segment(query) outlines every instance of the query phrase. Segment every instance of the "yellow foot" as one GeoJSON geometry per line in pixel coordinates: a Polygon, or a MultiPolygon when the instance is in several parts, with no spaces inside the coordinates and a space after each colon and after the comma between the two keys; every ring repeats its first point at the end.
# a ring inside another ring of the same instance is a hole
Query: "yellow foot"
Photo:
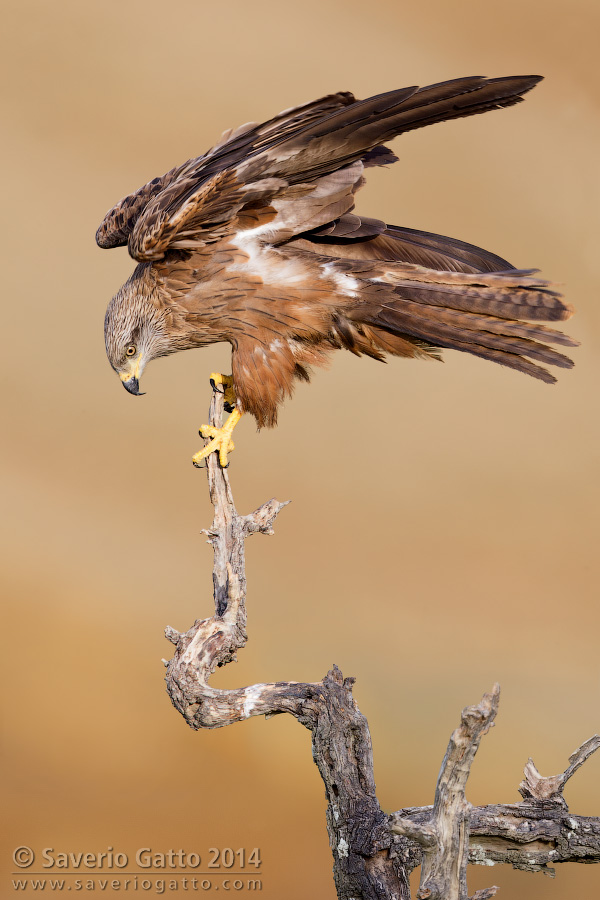
{"type": "Polygon", "coordinates": [[[217,385],[222,384],[223,386],[224,401],[226,408],[229,407],[227,411],[231,412],[235,408],[236,398],[233,386],[233,377],[230,375],[225,375],[213,372],[210,376],[210,382],[213,390],[217,390],[217,385]]]}
{"type": "Polygon", "coordinates": [[[210,437],[213,438],[204,448],[192,457],[193,464],[199,468],[202,460],[206,458],[209,454],[215,451],[219,451],[219,462],[222,467],[228,466],[228,453],[234,450],[234,444],[231,438],[233,430],[243,414],[235,408],[222,427],[218,429],[212,426],[204,425],[200,426],[200,435],[206,438],[210,437]]]}

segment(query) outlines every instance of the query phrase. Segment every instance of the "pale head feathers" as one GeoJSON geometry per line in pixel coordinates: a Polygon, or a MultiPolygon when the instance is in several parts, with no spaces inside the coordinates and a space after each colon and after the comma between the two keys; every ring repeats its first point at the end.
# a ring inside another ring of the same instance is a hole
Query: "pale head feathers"
{"type": "Polygon", "coordinates": [[[140,355],[141,369],[149,360],[166,355],[170,352],[168,332],[167,309],[162,301],[154,279],[148,271],[149,267],[144,265],[138,267],[131,277],[111,300],[106,311],[104,329],[107,356],[112,367],[119,373],[126,370],[130,358],[127,353],[128,347],[135,347],[135,357],[140,355]]]}

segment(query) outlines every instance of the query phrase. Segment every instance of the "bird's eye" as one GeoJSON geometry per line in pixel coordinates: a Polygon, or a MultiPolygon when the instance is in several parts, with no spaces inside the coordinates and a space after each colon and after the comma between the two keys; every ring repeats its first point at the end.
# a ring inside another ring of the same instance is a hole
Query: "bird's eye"
{"type": "Polygon", "coordinates": [[[135,345],[131,344],[129,345],[128,345],[125,352],[127,357],[131,357],[136,354],[136,349],[135,345]]]}

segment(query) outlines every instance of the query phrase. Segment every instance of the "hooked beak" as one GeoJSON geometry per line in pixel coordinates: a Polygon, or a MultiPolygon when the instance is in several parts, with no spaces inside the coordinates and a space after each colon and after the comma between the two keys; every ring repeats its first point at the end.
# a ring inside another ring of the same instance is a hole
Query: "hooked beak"
{"type": "Polygon", "coordinates": [[[140,353],[133,363],[128,366],[128,371],[122,372],[119,375],[125,389],[130,393],[136,396],[140,396],[144,393],[139,391],[139,377],[143,368],[142,361],[142,353],[140,353]]]}
{"type": "Polygon", "coordinates": [[[122,381],[123,385],[128,392],[136,396],[141,396],[145,393],[139,391],[139,382],[137,377],[133,376],[125,380],[122,381]]]}

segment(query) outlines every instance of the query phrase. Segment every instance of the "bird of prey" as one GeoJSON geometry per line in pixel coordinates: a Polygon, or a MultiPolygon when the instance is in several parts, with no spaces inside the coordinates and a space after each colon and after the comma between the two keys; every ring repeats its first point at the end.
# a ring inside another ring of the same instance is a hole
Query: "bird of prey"
{"type": "Polygon", "coordinates": [[[226,466],[233,428],[243,413],[252,413],[259,426],[274,426],[279,406],[298,379],[308,380],[311,367],[324,364],[332,351],[341,348],[381,360],[387,355],[439,358],[440,348],[460,349],[551,383],[556,380],[541,363],[570,368],[573,362],[547,344],[575,346],[574,340],[540,322],[568,319],[573,309],[532,270],[519,270],[492,253],[456,239],[393,225],[354,214],[354,195],[364,182],[365,170],[398,160],[384,142],[415,128],[513,105],[541,79],[535,75],[497,78],[465,77],[421,88],[408,87],[361,100],[344,91],[283,112],[263,124],[250,123],[226,133],[211,150],[157,177],[116,205],[105,217],[95,237],[101,248],[126,245],[139,266],[109,304],[104,324],[108,359],[129,393],[138,394],[140,376],[149,360],[183,350],[228,341],[232,348],[232,375],[212,378],[223,383],[230,414],[221,430],[202,426],[201,435],[214,438],[192,459],[197,464],[215,449],[226,466]]]}

